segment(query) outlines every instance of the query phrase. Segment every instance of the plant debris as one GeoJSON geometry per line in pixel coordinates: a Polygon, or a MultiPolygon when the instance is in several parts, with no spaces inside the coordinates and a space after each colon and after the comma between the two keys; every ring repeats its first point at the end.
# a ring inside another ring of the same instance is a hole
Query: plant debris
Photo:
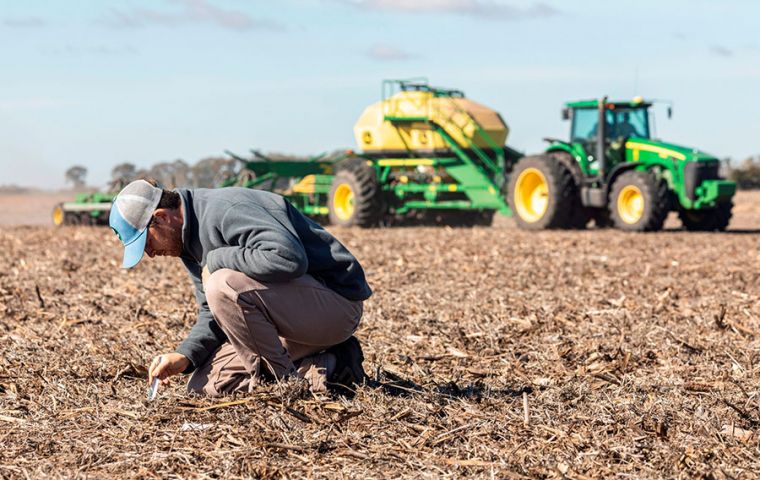
{"type": "Polygon", "coordinates": [[[108,228],[1,227],[0,237],[0,478],[46,476],[280,478],[326,477],[387,478],[403,477],[452,478],[464,476],[514,478],[593,476],[751,478],[760,470],[760,201],[760,193],[740,194],[731,232],[722,234],[667,231],[654,234],[628,234],[612,230],[523,232],[506,219],[489,228],[332,229],[363,263],[375,293],[365,306],[365,316],[357,334],[363,344],[370,381],[353,399],[314,396],[299,380],[261,386],[249,394],[217,399],[188,396],[181,380],[164,387],[155,402],[146,401],[147,364],[153,356],[175,348],[193,324],[196,308],[190,281],[177,259],[146,259],[133,271],[120,270],[121,246],[108,228]]]}

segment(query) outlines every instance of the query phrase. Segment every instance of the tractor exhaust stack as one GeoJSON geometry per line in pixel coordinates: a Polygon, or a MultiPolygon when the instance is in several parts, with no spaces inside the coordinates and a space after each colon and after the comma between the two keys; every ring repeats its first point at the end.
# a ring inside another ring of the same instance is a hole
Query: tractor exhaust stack
{"type": "Polygon", "coordinates": [[[598,177],[603,183],[606,175],[605,143],[606,129],[606,124],[605,120],[607,96],[603,96],[600,100],[598,108],[599,112],[599,115],[597,127],[597,137],[596,154],[598,165],[598,177]]]}

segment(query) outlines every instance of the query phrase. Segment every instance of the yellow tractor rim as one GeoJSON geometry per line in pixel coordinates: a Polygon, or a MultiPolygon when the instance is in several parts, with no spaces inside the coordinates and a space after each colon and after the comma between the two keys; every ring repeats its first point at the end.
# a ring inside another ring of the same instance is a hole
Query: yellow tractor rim
{"type": "Polygon", "coordinates": [[[521,218],[528,222],[535,222],[541,219],[546,212],[549,202],[549,192],[548,183],[545,177],[541,171],[535,168],[529,168],[520,173],[516,183],[514,195],[516,209],[521,218]]]}
{"type": "Polygon", "coordinates": [[[336,216],[342,220],[348,220],[353,216],[354,210],[354,192],[348,184],[343,183],[343,184],[338,185],[334,193],[333,202],[334,209],[336,216]]]}
{"type": "Polygon", "coordinates": [[[635,224],[643,217],[645,203],[643,194],[638,187],[631,185],[626,185],[621,191],[617,200],[617,207],[620,218],[627,224],[635,224]]]}
{"type": "Polygon", "coordinates": [[[64,218],[64,213],[62,207],[58,206],[56,206],[53,211],[53,216],[52,214],[54,225],[59,226],[63,224],[64,218]]]}

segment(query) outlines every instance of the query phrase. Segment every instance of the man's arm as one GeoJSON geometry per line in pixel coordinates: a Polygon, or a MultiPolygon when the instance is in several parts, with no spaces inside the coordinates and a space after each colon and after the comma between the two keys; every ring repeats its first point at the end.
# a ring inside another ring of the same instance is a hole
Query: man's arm
{"type": "Polygon", "coordinates": [[[215,249],[207,254],[206,265],[211,273],[222,268],[227,268],[243,273],[253,279],[264,282],[285,282],[299,277],[305,274],[308,268],[308,259],[302,243],[296,234],[280,222],[262,207],[248,204],[238,204],[227,210],[221,222],[220,233],[228,246],[215,249]]]}

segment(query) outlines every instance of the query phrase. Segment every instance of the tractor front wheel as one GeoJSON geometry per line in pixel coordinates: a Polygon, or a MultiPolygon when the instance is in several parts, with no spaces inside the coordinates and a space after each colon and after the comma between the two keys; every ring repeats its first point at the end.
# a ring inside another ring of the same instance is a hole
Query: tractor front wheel
{"type": "Polygon", "coordinates": [[[382,210],[379,186],[374,169],[362,158],[349,158],[337,165],[328,200],[328,212],[330,223],[342,226],[350,226],[371,227],[379,225],[382,210]]]}
{"type": "Polygon", "coordinates": [[[661,229],[669,211],[668,194],[668,187],[665,181],[656,177],[652,172],[631,170],[623,173],[615,180],[609,199],[609,207],[610,217],[615,227],[622,230],[633,231],[657,231],[661,229]]]}
{"type": "Polygon", "coordinates": [[[731,219],[733,203],[731,201],[723,203],[719,203],[716,208],[712,209],[695,210],[679,209],[679,217],[684,228],[689,231],[725,231],[731,219]]]}
{"type": "Polygon", "coordinates": [[[518,162],[510,175],[508,191],[508,202],[518,226],[525,229],[533,230],[567,228],[572,228],[575,217],[574,209],[580,207],[576,201],[577,189],[572,174],[557,158],[546,155],[526,156],[518,162]]]}

